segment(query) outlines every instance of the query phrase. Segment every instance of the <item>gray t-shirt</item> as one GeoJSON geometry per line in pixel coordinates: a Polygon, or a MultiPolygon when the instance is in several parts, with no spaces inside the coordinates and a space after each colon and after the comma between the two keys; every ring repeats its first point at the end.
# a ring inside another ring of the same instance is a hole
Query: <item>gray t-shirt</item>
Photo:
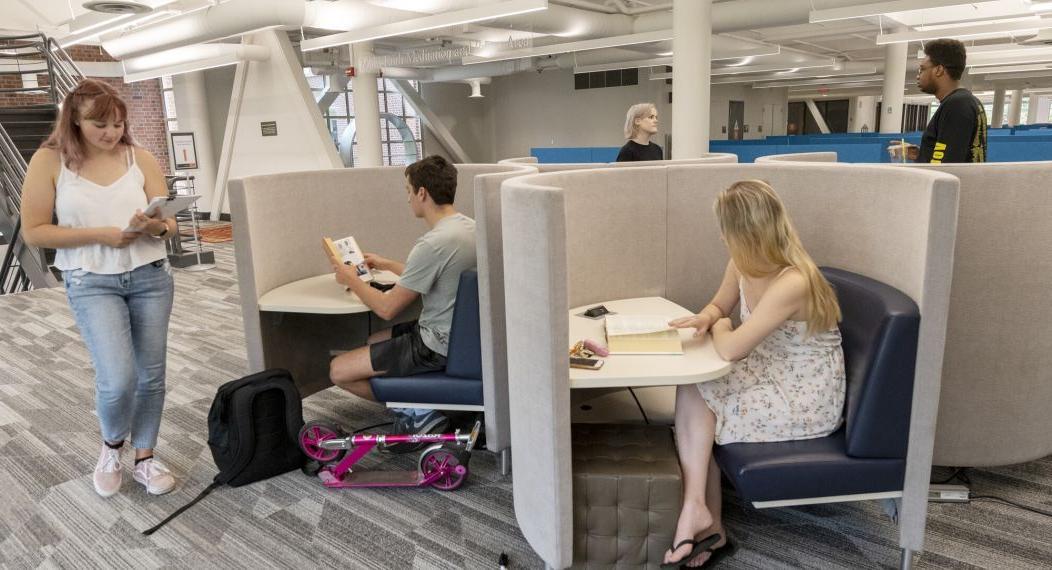
{"type": "Polygon", "coordinates": [[[458,213],[442,219],[429,231],[418,239],[408,257],[404,271],[398,282],[401,286],[419,293],[422,298],[422,309],[419,321],[421,337],[425,345],[436,353],[447,355],[449,335],[460,274],[464,271],[476,268],[475,220],[458,213]]]}

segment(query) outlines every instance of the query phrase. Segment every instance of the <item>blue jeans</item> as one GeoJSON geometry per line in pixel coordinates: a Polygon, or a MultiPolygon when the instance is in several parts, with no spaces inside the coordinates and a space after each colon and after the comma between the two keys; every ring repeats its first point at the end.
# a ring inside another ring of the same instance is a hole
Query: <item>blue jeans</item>
{"type": "Polygon", "coordinates": [[[93,362],[96,374],[96,408],[104,441],[114,443],[123,441],[131,435],[134,448],[144,449],[153,448],[157,440],[165,396],[165,371],[168,324],[173,303],[174,283],[168,262],[164,260],[144,265],[125,273],[107,275],[78,270],[63,271],[63,276],[70,305],[93,362]]]}

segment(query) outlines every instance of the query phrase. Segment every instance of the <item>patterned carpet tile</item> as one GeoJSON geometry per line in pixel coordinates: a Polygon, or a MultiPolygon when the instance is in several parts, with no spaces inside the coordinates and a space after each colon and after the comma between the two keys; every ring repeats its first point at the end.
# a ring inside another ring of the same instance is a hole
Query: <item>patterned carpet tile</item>
{"type": "MultiPolygon", "coordinates": [[[[509,554],[512,568],[540,568],[544,566],[523,538],[515,521],[510,478],[500,476],[495,456],[484,451],[473,455],[469,483],[455,493],[424,489],[328,490],[317,479],[295,472],[241,488],[221,488],[151,537],[140,533],[195,496],[216,475],[207,444],[207,412],[218,385],[241,376],[247,367],[232,244],[214,244],[217,268],[202,272],[176,271],[177,293],[169,334],[168,392],[158,451],[180,481],[172,494],[152,498],[130,476],[130,453],[125,454],[125,481],[121,493],[106,500],[95,495],[90,478],[98,452],[98,426],[94,411],[93,370],[61,288],[0,297],[0,566],[12,568],[344,568],[494,569],[500,552],[509,554]]],[[[727,489],[724,512],[727,527],[742,548],[723,565],[728,568],[890,568],[898,566],[897,532],[879,503],[825,505],[760,511],[744,506],[727,489]]],[[[1052,520],[995,502],[976,502],[966,505],[932,504],[926,552],[915,561],[918,568],[1052,568],[1052,520]]],[[[1052,510],[1052,458],[1026,464],[971,472],[973,489],[1052,510]]],[[[384,408],[331,389],[304,400],[304,418],[332,421],[354,428],[390,420],[384,408]]],[[[371,455],[361,461],[362,469],[415,469],[416,456],[371,455]]]]}

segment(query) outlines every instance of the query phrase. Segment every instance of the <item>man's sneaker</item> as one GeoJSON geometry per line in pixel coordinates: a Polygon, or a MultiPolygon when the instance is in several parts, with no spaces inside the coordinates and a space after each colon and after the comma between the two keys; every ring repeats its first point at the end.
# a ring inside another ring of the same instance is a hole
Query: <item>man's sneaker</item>
{"type": "MultiPolygon", "coordinates": [[[[413,415],[399,414],[392,429],[392,434],[417,434],[442,433],[449,428],[449,419],[438,410],[431,410],[425,415],[413,415]]],[[[388,445],[383,449],[388,452],[398,454],[416,452],[427,445],[423,442],[416,443],[401,443],[388,445]]]]}
{"type": "Polygon", "coordinates": [[[109,497],[117,493],[120,489],[122,482],[122,470],[120,460],[120,449],[115,449],[103,444],[100,454],[93,476],[94,487],[97,493],[103,497],[109,497]]]}
{"type": "Polygon", "coordinates": [[[175,485],[175,480],[168,469],[158,460],[154,458],[150,458],[136,463],[133,473],[134,480],[144,485],[148,494],[159,495],[167,493],[174,489],[175,485]]]}

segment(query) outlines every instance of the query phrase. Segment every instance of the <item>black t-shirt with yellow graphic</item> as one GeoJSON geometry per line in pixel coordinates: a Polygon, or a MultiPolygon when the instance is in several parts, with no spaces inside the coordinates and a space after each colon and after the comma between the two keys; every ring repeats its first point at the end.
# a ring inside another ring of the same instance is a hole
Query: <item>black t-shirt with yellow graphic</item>
{"type": "Polygon", "coordinates": [[[923,134],[917,163],[977,163],[986,161],[987,147],[987,120],[984,108],[978,99],[967,89],[958,88],[944,98],[929,122],[923,134]]]}

